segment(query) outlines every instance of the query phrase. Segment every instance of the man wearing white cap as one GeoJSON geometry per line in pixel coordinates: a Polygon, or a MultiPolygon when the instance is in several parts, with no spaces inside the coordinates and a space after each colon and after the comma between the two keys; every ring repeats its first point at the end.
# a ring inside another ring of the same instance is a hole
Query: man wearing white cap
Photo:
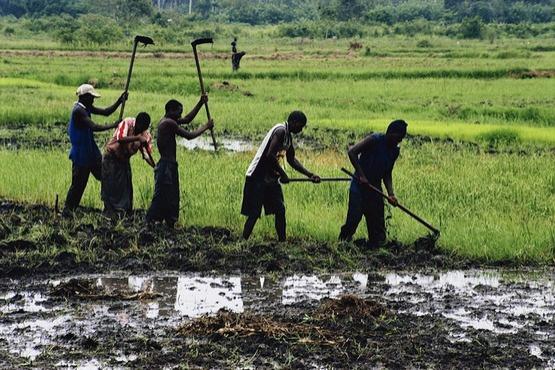
{"type": "Polygon", "coordinates": [[[104,109],[93,106],[94,99],[100,97],[91,84],[82,84],[77,90],[78,102],[75,103],[71,115],[68,127],[68,132],[71,143],[71,148],[69,157],[72,161],[72,182],[67,194],[64,209],[66,215],[78,207],[88,181],[89,175],[92,173],[97,180],[101,180],[101,153],[94,139],[94,132],[110,130],[116,127],[119,122],[114,124],[105,126],[97,124],[91,120],[91,114],[96,114],[106,116],[111,115],[127,98],[127,93],[123,93],[113,105],[104,109]]]}

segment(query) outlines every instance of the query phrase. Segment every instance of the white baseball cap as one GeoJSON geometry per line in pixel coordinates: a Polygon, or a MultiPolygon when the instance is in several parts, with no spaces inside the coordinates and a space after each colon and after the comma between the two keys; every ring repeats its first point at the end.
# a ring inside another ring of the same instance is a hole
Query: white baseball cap
{"type": "Polygon", "coordinates": [[[90,94],[95,97],[98,98],[101,96],[98,92],[96,92],[93,86],[89,84],[81,84],[77,89],[76,94],[77,96],[81,96],[86,94],[90,94]]]}

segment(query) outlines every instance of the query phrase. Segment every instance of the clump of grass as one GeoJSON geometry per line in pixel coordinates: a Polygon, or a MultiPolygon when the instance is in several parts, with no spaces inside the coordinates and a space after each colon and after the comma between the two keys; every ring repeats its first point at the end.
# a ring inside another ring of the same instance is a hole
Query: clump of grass
{"type": "Polygon", "coordinates": [[[519,134],[516,130],[508,128],[500,128],[498,129],[492,130],[479,135],[478,138],[481,141],[489,145],[494,147],[515,145],[520,143],[521,139],[519,134]]]}
{"type": "Polygon", "coordinates": [[[420,48],[431,48],[433,47],[432,43],[428,40],[426,39],[424,39],[417,42],[416,46],[420,48]]]}

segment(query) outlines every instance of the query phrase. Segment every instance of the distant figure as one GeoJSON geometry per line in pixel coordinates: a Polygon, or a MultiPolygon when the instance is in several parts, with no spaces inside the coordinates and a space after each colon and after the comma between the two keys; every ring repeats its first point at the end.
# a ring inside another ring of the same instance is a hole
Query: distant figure
{"type": "Polygon", "coordinates": [[[165,106],[165,115],[159,123],[157,133],[157,145],[161,157],[155,168],[155,186],[154,193],[151,205],[146,214],[146,222],[149,224],[158,221],[165,221],[167,226],[173,228],[178,219],[180,199],[178,165],[176,159],[176,135],[189,140],[196,138],[206,131],[214,127],[212,119],[196,130],[192,131],[188,131],[181,127],[182,124],[189,124],[195,117],[203,105],[208,102],[208,96],[203,94],[198,102],[188,114],[182,118],[183,106],[180,102],[173,100],[168,101],[165,106]]]}
{"type": "Polygon", "coordinates": [[[94,132],[106,131],[117,127],[118,123],[104,126],[98,125],[91,120],[91,114],[96,114],[106,116],[111,115],[127,99],[128,95],[125,91],[112,106],[104,109],[93,106],[95,98],[99,98],[100,94],[96,92],[93,86],[89,84],[83,84],[77,89],[76,94],[79,100],[75,104],[72,111],[68,127],[68,132],[71,144],[71,148],[69,157],[72,161],[72,181],[66,197],[63,214],[67,216],[79,206],[83,194],[87,185],[89,176],[92,173],[95,178],[100,181],[102,176],[102,171],[101,167],[102,157],[99,149],[94,139],[94,132]]]}
{"type": "Polygon", "coordinates": [[[152,157],[152,138],[148,129],[151,121],[150,116],[144,112],[140,112],[136,118],[126,118],[120,122],[112,137],[106,145],[105,152],[102,162],[102,171],[101,194],[104,205],[104,213],[109,217],[119,214],[127,214],[131,212],[133,207],[133,196],[132,175],[130,162],[130,158],[140,150],[143,159],[152,167],[156,167],[152,157]]]}
{"type": "Polygon", "coordinates": [[[237,39],[235,36],[231,44],[232,48],[232,54],[237,53],[237,47],[236,49],[237,43],[237,39]]]}
{"type": "Polygon", "coordinates": [[[339,239],[350,242],[364,214],[368,233],[368,244],[370,248],[382,246],[385,242],[386,234],[384,215],[384,203],[381,195],[367,188],[363,184],[369,184],[381,190],[382,180],[387,190],[389,203],[394,206],[398,205],[394,193],[392,175],[394,165],[400,153],[399,144],[407,134],[407,123],[402,120],[396,120],[390,123],[385,134],[379,133],[371,134],[348,150],[348,155],[351,162],[356,171],[355,175],[359,180],[352,180],[349,192],[349,205],[345,224],[342,226],[339,239]]]}
{"type": "Polygon", "coordinates": [[[232,70],[233,72],[237,71],[240,67],[240,62],[242,58],[242,57],[247,53],[243,51],[238,53],[237,50],[237,38],[234,38],[231,44],[232,48],[232,59],[231,57],[232,63],[232,70]]]}
{"type": "Polygon", "coordinates": [[[284,153],[290,166],[297,171],[308,177],[315,183],[320,183],[320,177],[305,169],[295,157],[295,150],[293,146],[292,135],[300,133],[306,125],[307,121],[305,114],[299,111],[294,111],[289,116],[286,122],[275,125],[266,135],[247,171],[243,193],[241,214],[248,217],[244,225],[243,236],[244,240],[249,238],[264,206],[265,215],[273,214],[275,218],[275,228],[279,241],[286,241],[286,220],[284,199],[280,183],[289,183],[289,178],[279,163],[278,158],[284,153]]]}

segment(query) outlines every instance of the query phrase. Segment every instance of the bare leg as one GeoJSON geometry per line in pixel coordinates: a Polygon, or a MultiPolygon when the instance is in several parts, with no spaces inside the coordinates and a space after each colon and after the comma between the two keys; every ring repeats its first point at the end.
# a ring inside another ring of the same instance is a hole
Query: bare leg
{"type": "Polygon", "coordinates": [[[246,240],[248,240],[251,234],[258,219],[258,217],[249,216],[246,221],[244,226],[243,233],[243,238],[246,240]]]}
{"type": "Polygon", "coordinates": [[[284,211],[283,213],[276,213],[275,218],[275,227],[278,238],[280,242],[286,241],[286,219],[284,211]]]}

